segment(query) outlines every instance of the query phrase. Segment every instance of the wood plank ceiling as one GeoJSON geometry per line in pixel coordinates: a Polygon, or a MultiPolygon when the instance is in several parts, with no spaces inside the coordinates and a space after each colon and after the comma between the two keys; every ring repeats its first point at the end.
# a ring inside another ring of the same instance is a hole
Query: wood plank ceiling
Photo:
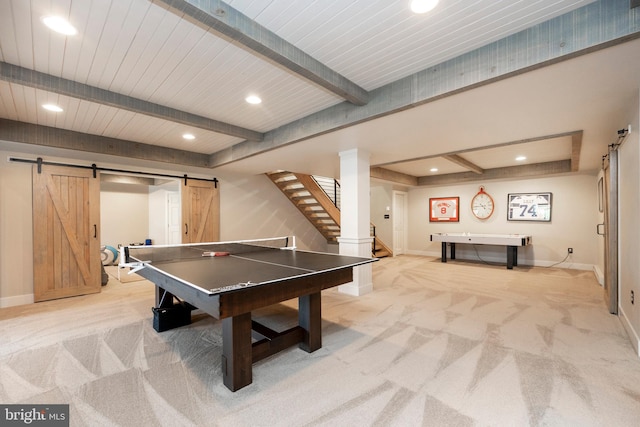
{"type": "MultiPolygon", "coordinates": [[[[84,1],[60,0],[4,0],[0,5],[0,119],[72,131],[85,134],[206,155],[214,154],[246,140],[259,142],[267,132],[346,101],[356,105],[366,104],[371,91],[586,5],[594,0],[532,0],[528,2],[445,0],[428,16],[411,14],[406,1],[376,0],[339,0],[327,1],[251,0],[209,1],[206,13],[197,8],[197,0],[108,0],[84,1]],[[43,15],[63,15],[78,29],[78,35],[65,37],[48,30],[41,22],[43,15]],[[61,106],[64,113],[53,114],[40,108],[47,102],[61,106]],[[245,96],[257,94],[265,101],[258,106],[245,103],[245,96]],[[193,141],[184,140],[181,136],[185,131],[197,136],[193,141]]],[[[385,166],[393,171],[419,176],[415,163],[425,159],[418,155],[385,166]]],[[[552,140],[558,155],[545,155],[544,162],[568,157],[576,147],[565,136],[563,141],[552,140]]],[[[488,167],[499,167],[502,154],[496,151],[476,156],[475,161],[488,167]]],[[[455,173],[466,169],[458,165],[443,166],[441,173],[455,173]]]]}

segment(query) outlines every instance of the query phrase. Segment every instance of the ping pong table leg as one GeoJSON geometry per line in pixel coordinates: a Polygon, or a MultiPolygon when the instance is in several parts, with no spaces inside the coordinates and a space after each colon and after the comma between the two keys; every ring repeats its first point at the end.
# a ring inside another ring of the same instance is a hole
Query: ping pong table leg
{"type": "Polygon", "coordinates": [[[166,291],[162,288],[156,285],[155,290],[155,303],[156,301],[155,307],[159,308],[163,307],[171,307],[174,302],[174,296],[170,293],[166,291]]]}
{"type": "Polygon", "coordinates": [[[252,349],[251,326],[251,312],[227,318],[222,319],[223,339],[222,370],[223,378],[223,382],[231,391],[235,391],[252,383],[252,349]]]}
{"type": "Polygon", "coordinates": [[[312,352],[321,348],[322,346],[321,319],[321,294],[319,292],[311,294],[299,296],[299,325],[305,330],[304,339],[299,345],[300,348],[308,352],[312,352]]]}

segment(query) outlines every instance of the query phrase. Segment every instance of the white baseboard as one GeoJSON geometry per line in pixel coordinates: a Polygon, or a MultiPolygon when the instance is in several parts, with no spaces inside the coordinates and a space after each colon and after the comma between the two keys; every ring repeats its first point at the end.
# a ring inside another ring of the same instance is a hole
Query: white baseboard
{"type": "Polygon", "coordinates": [[[21,295],[17,296],[0,298],[0,308],[6,308],[10,307],[15,306],[30,304],[34,303],[34,294],[27,294],[25,295],[21,295]]]}
{"type": "MultiPolygon", "coordinates": [[[[549,267],[554,266],[554,267],[570,269],[578,270],[593,271],[594,265],[590,264],[576,263],[567,262],[559,263],[556,261],[534,261],[533,266],[540,267],[549,267]]],[[[529,265],[526,259],[524,262],[519,264],[525,265],[529,265]]]]}
{"type": "Polygon", "coordinates": [[[605,278],[604,274],[599,267],[600,266],[594,265],[593,268],[594,273],[599,284],[603,287],[604,287],[604,282],[605,278]]]}
{"type": "Polygon", "coordinates": [[[373,291],[373,283],[367,284],[362,286],[358,286],[355,282],[350,282],[345,284],[337,286],[338,292],[353,296],[360,296],[369,293],[373,291]]]}
{"type": "Polygon", "coordinates": [[[618,317],[628,335],[630,341],[635,350],[637,356],[640,357],[640,336],[631,323],[628,318],[621,306],[619,306],[619,313],[618,317]]]}

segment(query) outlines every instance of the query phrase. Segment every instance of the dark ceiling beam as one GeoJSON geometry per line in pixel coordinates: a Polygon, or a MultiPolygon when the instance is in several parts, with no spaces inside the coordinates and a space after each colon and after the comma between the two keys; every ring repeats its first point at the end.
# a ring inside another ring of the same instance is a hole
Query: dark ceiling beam
{"type": "Polygon", "coordinates": [[[561,160],[557,161],[516,166],[488,169],[481,175],[471,172],[456,173],[431,176],[426,176],[418,177],[418,185],[422,186],[455,184],[496,179],[507,180],[511,180],[521,178],[529,178],[535,176],[551,175],[571,172],[571,160],[561,160]]]}
{"type": "Polygon", "coordinates": [[[216,0],[203,1],[199,0],[153,0],[154,4],[163,5],[177,15],[185,18],[202,28],[270,62],[278,65],[287,71],[314,83],[357,106],[361,106],[367,104],[369,100],[369,92],[323,64],[266,28],[257,23],[222,1],[216,0]]]}
{"type": "Polygon", "coordinates": [[[464,168],[477,174],[484,174],[484,169],[456,154],[451,154],[449,155],[444,155],[443,158],[464,168]]]}
{"type": "Polygon", "coordinates": [[[370,170],[370,178],[374,179],[378,179],[405,185],[416,186],[418,185],[418,178],[414,176],[379,167],[372,167],[370,170]]]}
{"type": "Polygon", "coordinates": [[[583,131],[579,131],[572,134],[571,170],[576,173],[579,169],[581,148],[582,143],[583,131]]]}
{"type": "Polygon", "coordinates": [[[359,107],[346,103],[332,106],[265,133],[265,141],[260,144],[242,142],[212,154],[210,162],[213,167],[221,166],[248,158],[265,152],[409,109],[565,61],[625,43],[640,38],[640,31],[636,23],[635,11],[619,7],[619,2],[607,1],[597,1],[469,52],[370,91],[371,99],[367,105],[359,107]],[[544,49],[532,49],[531,46],[548,47],[544,49]],[[562,46],[561,51],[553,47],[562,46]]]}
{"type": "Polygon", "coordinates": [[[67,96],[87,101],[122,109],[133,112],[222,134],[229,135],[253,142],[258,142],[263,140],[265,134],[237,126],[146,101],[84,84],[29,69],[4,62],[0,62],[0,80],[5,81],[67,96]]]}
{"type": "Polygon", "coordinates": [[[48,147],[73,150],[145,160],[186,166],[201,167],[209,167],[208,160],[208,155],[158,146],[111,138],[27,123],[3,119],[0,119],[0,140],[29,144],[48,147]]]}

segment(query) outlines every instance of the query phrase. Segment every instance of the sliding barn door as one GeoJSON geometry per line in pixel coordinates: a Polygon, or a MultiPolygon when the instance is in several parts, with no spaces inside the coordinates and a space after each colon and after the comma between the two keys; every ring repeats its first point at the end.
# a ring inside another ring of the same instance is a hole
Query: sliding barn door
{"type": "Polygon", "coordinates": [[[100,292],[101,288],[101,261],[99,241],[99,211],[100,193],[99,176],[94,177],[92,170],[43,165],[39,167],[34,164],[33,172],[34,298],[35,302],[100,292]]]}
{"type": "Polygon", "coordinates": [[[220,237],[219,223],[220,219],[219,211],[220,207],[219,192],[217,182],[188,179],[182,187],[182,218],[183,222],[182,239],[182,243],[192,243],[211,242],[218,241],[220,237]]]}
{"type": "Polygon", "coordinates": [[[605,298],[610,314],[618,314],[618,154],[617,147],[610,147],[608,155],[604,163],[604,188],[605,192],[604,201],[605,257],[605,298]]]}

